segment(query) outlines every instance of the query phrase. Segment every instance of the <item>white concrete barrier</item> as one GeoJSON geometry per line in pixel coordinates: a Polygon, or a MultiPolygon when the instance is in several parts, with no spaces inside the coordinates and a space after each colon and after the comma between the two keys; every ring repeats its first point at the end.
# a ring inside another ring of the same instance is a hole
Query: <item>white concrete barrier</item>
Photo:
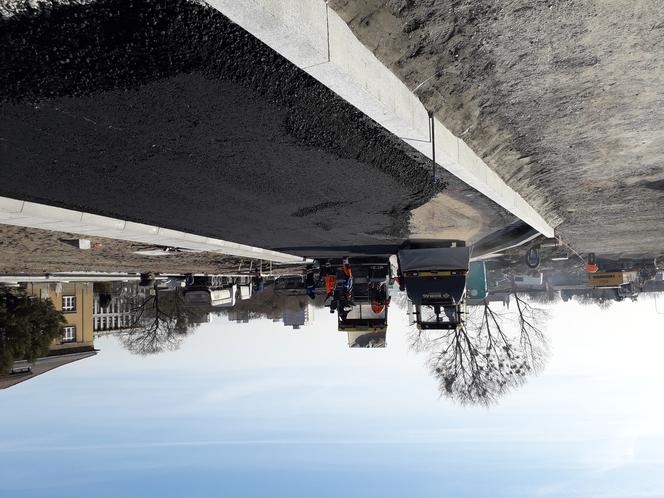
{"type": "Polygon", "coordinates": [[[87,236],[103,237],[162,246],[171,246],[217,253],[225,255],[258,259],[280,263],[297,263],[306,261],[305,258],[284,253],[169,229],[67,209],[8,198],[0,196],[0,224],[19,226],[39,229],[60,231],[87,236]]]}
{"type": "MultiPolygon", "coordinates": [[[[372,119],[430,159],[432,155],[428,113],[418,98],[357,39],[345,22],[322,0],[207,0],[208,4],[216,9],[332,90],[372,119]]],[[[475,154],[462,140],[455,136],[436,119],[435,125],[436,163],[548,237],[554,236],[554,228],[475,154]]]]}

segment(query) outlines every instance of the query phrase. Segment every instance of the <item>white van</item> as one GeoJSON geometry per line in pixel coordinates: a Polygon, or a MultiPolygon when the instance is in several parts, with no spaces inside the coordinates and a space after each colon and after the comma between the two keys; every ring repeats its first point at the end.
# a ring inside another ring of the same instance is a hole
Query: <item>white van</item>
{"type": "Polygon", "coordinates": [[[228,286],[221,288],[188,288],[184,290],[184,300],[186,304],[196,306],[231,307],[235,305],[238,291],[238,286],[234,284],[232,286],[228,286]]]}

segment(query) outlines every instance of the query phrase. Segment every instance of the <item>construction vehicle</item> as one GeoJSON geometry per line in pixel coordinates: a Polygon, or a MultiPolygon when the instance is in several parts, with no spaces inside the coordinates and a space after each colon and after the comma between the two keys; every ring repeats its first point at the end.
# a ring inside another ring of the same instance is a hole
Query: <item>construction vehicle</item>
{"type": "Polygon", "coordinates": [[[362,257],[343,260],[327,261],[322,267],[323,278],[331,276],[336,280],[325,302],[332,312],[337,312],[338,330],[347,333],[349,347],[385,347],[389,304],[389,287],[391,279],[390,265],[388,258],[372,257],[362,257]]]}
{"type": "Polygon", "coordinates": [[[455,329],[462,324],[462,306],[466,291],[466,281],[470,263],[470,250],[461,240],[442,240],[421,239],[407,241],[397,253],[398,263],[398,277],[400,289],[406,291],[409,301],[409,313],[412,323],[416,323],[419,329],[455,329]]]}
{"type": "Polygon", "coordinates": [[[602,288],[614,288],[629,284],[638,280],[638,271],[616,271],[614,272],[603,272],[589,273],[587,277],[589,287],[602,288]]]}

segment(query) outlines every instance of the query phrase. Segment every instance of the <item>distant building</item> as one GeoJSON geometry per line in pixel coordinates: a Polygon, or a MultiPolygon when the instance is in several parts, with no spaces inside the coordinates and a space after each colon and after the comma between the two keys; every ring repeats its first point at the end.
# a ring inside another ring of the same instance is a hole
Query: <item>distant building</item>
{"type": "Polygon", "coordinates": [[[48,355],[31,363],[24,360],[16,361],[12,368],[12,373],[0,376],[0,389],[7,388],[30,379],[64,365],[95,355],[93,332],[93,288],[92,283],[41,283],[27,283],[25,290],[28,295],[44,299],[50,299],[56,309],[62,311],[66,320],[62,337],[55,340],[50,347],[48,355]]]}
{"type": "Polygon", "coordinates": [[[302,308],[295,310],[284,309],[282,313],[282,321],[284,326],[289,326],[296,330],[300,329],[300,328],[313,322],[314,314],[314,307],[308,303],[302,308]]]}
{"type": "Polygon", "coordinates": [[[250,314],[249,310],[245,309],[230,309],[227,314],[229,321],[234,321],[237,323],[248,323],[250,319],[250,314]]]}
{"type": "Polygon", "coordinates": [[[296,310],[283,310],[282,317],[283,325],[292,327],[295,330],[300,329],[307,321],[306,312],[306,308],[302,309],[296,310]]]}
{"type": "Polygon", "coordinates": [[[66,321],[62,338],[54,342],[50,351],[64,351],[85,349],[94,350],[93,343],[93,284],[85,282],[63,283],[40,283],[28,283],[25,288],[27,294],[43,299],[50,298],[56,309],[62,311],[65,317],[66,321]]]}

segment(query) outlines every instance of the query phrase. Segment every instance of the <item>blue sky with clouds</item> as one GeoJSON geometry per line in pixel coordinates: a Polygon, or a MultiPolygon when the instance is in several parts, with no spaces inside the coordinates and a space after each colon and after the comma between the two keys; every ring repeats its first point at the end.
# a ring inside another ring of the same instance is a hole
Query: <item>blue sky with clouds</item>
{"type": "Polygon", "coordinates": [[[490,409],[461,407],[438,397],[434,380],[427,373],[422,356],[408,351],[404,313],[392,312],[387,350],[350,350],[330,315],[319,310],[313,325],[295,332],[269,320],[238,324],[219,319],[203,326],[176,351],[152,357],[131,356],[111,336],[96,341],[100,354],[0,392],[0,496],[47,497],[313,497],[441,497],[615,497],[664,496],[664,443],[661,352],[664,346],[664,316],[655,313],[653,302],[616,304],[606,312],[569,303],[555,306],[549,329],[553,352],[546,371],[490,409]],[[636,324],[625,326],[626,316],[636,317],[636,324]]]}

